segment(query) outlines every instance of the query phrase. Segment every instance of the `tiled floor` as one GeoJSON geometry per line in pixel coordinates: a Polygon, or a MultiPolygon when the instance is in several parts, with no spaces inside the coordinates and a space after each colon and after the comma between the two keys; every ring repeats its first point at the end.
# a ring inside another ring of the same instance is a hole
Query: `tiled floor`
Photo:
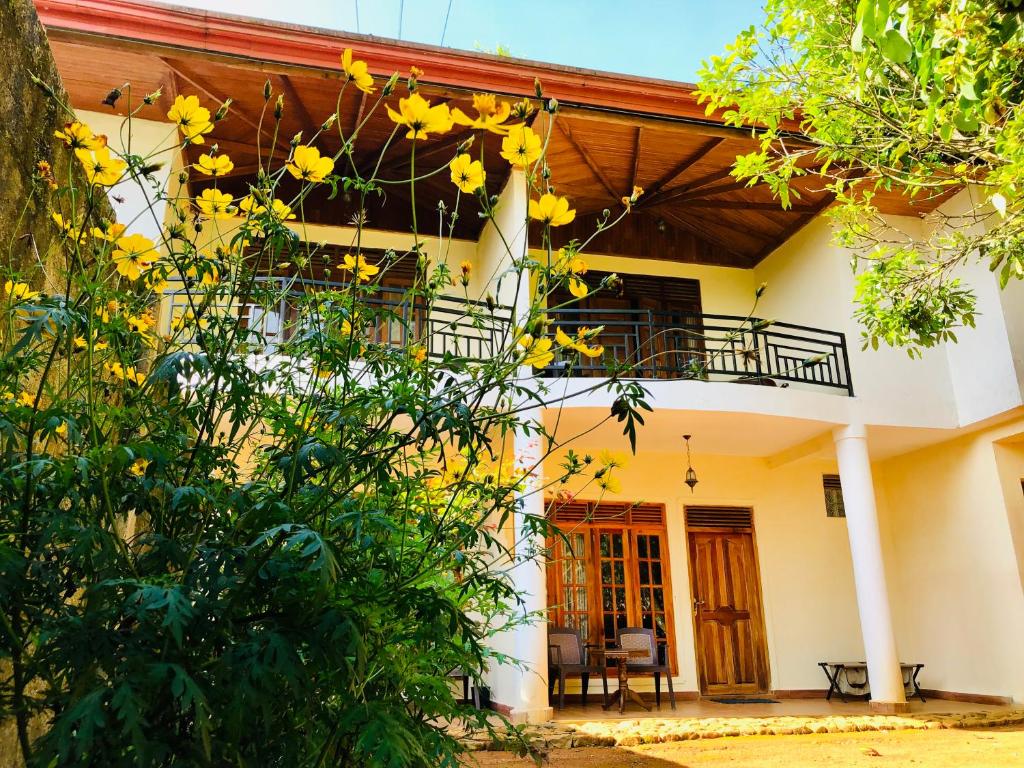
{"type": "MultiPolygon", "coordinates": [[[[555,708],[554,719],[561,722],[578,722],[604,720],[631,720],[651,718],[665,719],[674,718],[697,718],[799,716],[843,716],[872,714],[867,703],[862,701],[843,703],[837,699],[827,703],[824,698],[804,699],[782,699],[776,704],[723,704],[707,701],[677,701],[677,709],[673,710],[668,706],[667,697],[663,696],[661,709],[653,708],[649,713],[634,704],[628,705],[625,713],[620,715],[617,707],[607,712],[602,709],[599,696],[592,696],[586,707],[576,704],[569,704],[562,710],[555,708]]],[[[997,706],[930,699],[925,704],[917,700],[910,704],[910,714],[925,713],[944,713],[989,711],[1011,708],[997,706]]]]}

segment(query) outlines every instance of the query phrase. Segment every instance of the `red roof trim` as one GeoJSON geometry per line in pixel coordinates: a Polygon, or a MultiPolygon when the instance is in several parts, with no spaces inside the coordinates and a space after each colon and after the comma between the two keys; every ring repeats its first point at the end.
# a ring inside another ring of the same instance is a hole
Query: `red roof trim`
{"type": "Polygon", "coordinates": [[[340,71],[339,55],[346,46],[355,49],[358,57],[367,60],[371,71],[385,77],[396,71],[406,73],[412,64],[426,71],[422,82],[472,90],[486,90],[515,95],[533,96],[535,77],[543,83],[545,95],[565,103],[679,119],[709,121],[694,97],[692,84],[579,69],[342,32],[304,27],[133,0],[34,0],[41,21],[55,37],[62,31],[125,39],[210,53],[334,71],[340,71]]]}

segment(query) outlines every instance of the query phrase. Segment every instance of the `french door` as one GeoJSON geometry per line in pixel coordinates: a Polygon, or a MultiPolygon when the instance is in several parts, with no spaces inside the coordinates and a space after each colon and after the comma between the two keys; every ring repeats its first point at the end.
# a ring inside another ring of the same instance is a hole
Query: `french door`
{"type": "Polygon", "coordinates": [[[549,543],[548,590],[549,618],[553,624],[579,629],[585,642],[608,647],[614,646],[618,628],[639,626],[653,629],[659,642],[668,646],[668,660],[675,667],[674,630],[671,606],[671,592],[666,534],[664,527],[630,524],[628,518],[613,524],[591,520],[562,526],[563,537],[556,537],[549,543]]]}

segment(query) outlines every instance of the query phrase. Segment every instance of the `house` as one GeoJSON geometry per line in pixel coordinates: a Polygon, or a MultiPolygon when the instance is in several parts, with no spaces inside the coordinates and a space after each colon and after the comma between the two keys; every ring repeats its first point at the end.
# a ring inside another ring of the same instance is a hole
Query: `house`
{"type": "MultiPolygon", "coordinates": [[[[342,49],[353,47],[380,79],[418,65],[423,93],[466,107],[476,91],[514,99],[533,95],[535,77],[560,104],[547,159],[559,187],[580,213],[558,236],[580,236],[637,185],[646,191],[621,225],[600,234],[587,249],[591,272],[619,274],[621,286],[550,315],[559,327],[604,326],[600,340],[613,358],[652,357],[639,370],[655,410],[608,491],[598,497],[569,486],[556,514],[572,545],[556,544],[547,567],[525,569],[517,577],[528,606],[600,643],[611,643],[618,626],[651,626],[662,642],[682,697],[761,693],[782,697],[821,696],[826,685],[818,661],[867,659],[876,710],[895,712],[907,709],[899,662],[923,662],[922,685],[932,697],[992,703],[1024,700],[1024,366],[1024,304],[1019,283],[1001,290],[984,265],[967,266],[961,276],[979,295],[978,327],[961,331],[959,343],[929,349],[916,361],[900,350],[864,350],[855,320],[849,254],[832,244],[824,212],[832,200],[807,176],[799,203],[784,212],[765,188],[747,188],[730,177],[731,162],[755,140],[703,112],[687,84],[576,69],[124,0],[36,0],[74,106],[95,129],[116,138],[121,117],[101,104],[110,88],[130,81],[134,100],[159,90],[163,95],[137,113],[135,141],[159,143],[172,129],[165,116],[175,95],[193,93],[212,105],[233,97],[232,118],[218,125],[217,141],[236,163],[220,185],[237,196],[258,168],[251,136],[276,141],[259,122],[265,80],[287,100],[282,136],[313,132],[333,109],[342,49]],[[767,322],[737,335],[763,282],[769,286],[754,311],[767,322]],[[693,376],[693,360],[710,361],[702,381],[693,376]],[[683,482],[690,467],[698,481],[692,489],[683,482]]],[[[549,718],[546,627],[540,623],[502,637],[499,649],[523,661],[526,668],[496,667],[488,681],[495,705],[522,721],[549,718]]],[[[482,298],[491,290],[513,319],[512,298],[486,282],[502,253],[492,226],[469,214],[458,218],[448,262],[473,264],[470,294],[482,298]]],[[[584,393],[604,368],[582,363],[568,373],[568,395],[557,429],[568,434],[584,431],[609,411],[612,395],[584,393]]],[[[312,196],[304,207],[314,239],[343,247],[352,234],[353,200],[312,196]]],[[[878,197],[882,211],[904,232],[931,226],[925,215],[962,206],[969,189],[914,203],[895,191],[878,197]]],[[[493,146],[484,158],[488,192],[501,197],[501,216],[526,219],[526,194],[493,146]]],[[[364,247],[408,248],[409,224],[370,204],[364,247]]],[[[359,141],[374,155],[391,130],[383,115],[366,116],[367,99],[350,89],[341,113],[354,124],[368,119],[359,141]]],[[[576,453],[629,452],[617,426],[602,426],[573,445],[576,453]]],[[[456,131],[422,144],[416,162],[443,166],[469,133],[456,131]]],[[[433,216],[452,188],[427,180],[419,205],[423,216],[433,216]]],[[[194,147],[158,171],[170,180],[199,157],[194,147]]],[[[128,190],[116,204],[123,220],[132,220],[143,206],[128,190]]],[[[289,309],[252,318],[271,336],[289,309]]],[[[409,159],[398,152],[384,158],[383,174],[404,172],[409,159]]],[[[174,319],[174,291],[164,301],[164,322],[174,319]]],[[[557,455],[545,469],[546,478],[559,475],[557,455]]],[[[516,451],[527,455],[538,447],[525,440],[516,451]]],[[[526,501],[542,514],[541,496],[526,501]]]]}

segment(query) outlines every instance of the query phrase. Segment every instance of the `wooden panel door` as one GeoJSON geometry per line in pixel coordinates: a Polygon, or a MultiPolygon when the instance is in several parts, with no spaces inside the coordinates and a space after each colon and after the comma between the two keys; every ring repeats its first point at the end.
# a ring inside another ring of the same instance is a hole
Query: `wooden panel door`
{"type": "Polygon", "coordinates": [[[756,693],[766,691],[769,685],[767,655],[757,562],[752,531],[692,529],[688,532],[696,649],[701,693],[710,695],[756,693]]]}

